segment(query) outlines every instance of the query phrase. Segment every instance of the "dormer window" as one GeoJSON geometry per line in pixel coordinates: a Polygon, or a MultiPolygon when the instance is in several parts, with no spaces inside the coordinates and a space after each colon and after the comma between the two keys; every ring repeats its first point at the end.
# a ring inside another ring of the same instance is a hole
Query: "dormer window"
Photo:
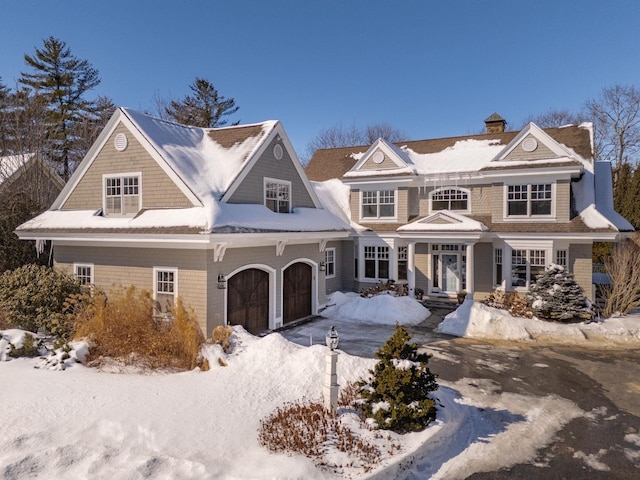
{"type": "Polygon", "coordinates": [[[108,176],[104,176],[104,211],[105,215],[122,216],[131,216],[136,214],[141,208],[140,185],[140,174],[124,174],[126,175],[108,176]]]}
{"type": "Polygon", "coordinates": [[[442,188],[432,192],[430,196],[431,198],[431,211],[445,210],[458,211],[469,211],[469,192],[466,190],[458,188],[442,188]]]}
{"type": "Polygon", "coordinates": [[[265,206],[276,213],[289,213],[291,210],[291,197],[290,193],[291,189],[291,182],[286,181],[264,178],[264,196],[265,206]]]}

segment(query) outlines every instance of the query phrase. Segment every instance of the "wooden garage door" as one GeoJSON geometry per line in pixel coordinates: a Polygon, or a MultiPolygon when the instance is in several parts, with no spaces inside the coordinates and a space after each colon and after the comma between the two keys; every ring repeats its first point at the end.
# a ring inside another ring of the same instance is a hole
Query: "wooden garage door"
{"type": "Polygon", "coordinates": [[[311,266],[303,263],[296,263],[287,268],[284,273],[283,296],[283,319],[285,323],[307,316],[311,314],[311,298],[312,270],[311,266]]]}
{"type": "Polygon", "coordinates": [[[269,329],[269,273],[256,269],[247,269],[236,274],[228,280],[227,319],[229,325],[242,325],[249,333],[258,334],[269,329]]]}

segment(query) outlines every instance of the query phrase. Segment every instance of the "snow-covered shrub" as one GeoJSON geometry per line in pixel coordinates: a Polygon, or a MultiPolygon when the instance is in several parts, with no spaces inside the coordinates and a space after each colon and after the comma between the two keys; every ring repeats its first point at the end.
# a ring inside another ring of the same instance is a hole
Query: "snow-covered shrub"
{"type": "Polygon", "coordinates": [[[81,288],[79,284],[73,277],[45,266],[35,265],[26,265],[17,269],[3,273],[0,277],[0,308],[4,316],[4,321],[14,327],[34,332],[43,329],[56,336],[66,337],[70,334],[71,328],[67,314],[66,299],[73,294],[79,293],[81,288]]]}
{"type": "Polygon", "coordinates": [[[212,343],[220,345],[225,353],[229,352],[231,348],[231,340],[230,340],[233,330],[229,325],[225,326],[217,326],[212,330],[212,334],[211,339],[212,343]]]}
{"type": "Polygon", "coordinates": [[[528,301],[535,316],[540,318],[565,322],[576,320],[592,320],[594,316],[590,303],[584,294],[583,290],[569,273],[562,266],[551,264],[542,275],[538,275],[535,283],[530,286],[527,296],[528,301]]]}
{"type": "Polygon", "coordinates": [[[498,289],[490,293],[486,299],[482,301],[485,305],[496,308],[508,311],[512,316],[528,318],[532,318],[533,314],[524,296],[515,291],[506,291],[498,289]]]}
{"type": "Polygon", "coordinates": [[[410,336],[402,326],[397,325],[394,333],[375,354],[379,360],[371,373],[373,377],[369,385],[363,385],[362,396],[364,400],[363,411],[365,416],[374,420],[378,428],[403,433],[422,430],[436,418],[435,400],[428,395],[438,388],[435,375],[430,372],[428,365],[430,355],[418,352],[419,346],[415,343],[408,343],[410,336]]]}
{"type": "Polygon", "coordinates": [[[99,361],[101,357],[113,358],[129,364],[139,363],[154,368],[170,367],[189,369],[195,368],[201,360],[200,351],[204,341],[204,337],[198,325],[194,314],[185,308],[179,296],[173,309],[171,320],[157,319],[153,317],[154,303],[150,292],[137,290],[134,286],[110,292],[108,299],[103,293],[96,293],[91,301],[84,303],[75,315],[74,332],[74,339],[86,339],[90,344],[89,362],[99,361]]]}
{"type": "Polygon", "coordinates": [[[17,348],[12,344],[10,344],[11,349],[8,355],[13,358],[24,357],[35,357],[40,355],[40,347],[39,343],[33,335],[27,333],[24,337],[23,342],[21,346],[17,348]]]}

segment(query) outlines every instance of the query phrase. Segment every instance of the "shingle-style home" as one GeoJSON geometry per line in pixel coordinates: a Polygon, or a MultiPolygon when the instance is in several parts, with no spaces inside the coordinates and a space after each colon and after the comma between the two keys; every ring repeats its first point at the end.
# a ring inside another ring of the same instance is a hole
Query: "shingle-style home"
{"type": "Polygon", "coordinates": [[[384,280],[406,282],[410,295],[454,296],[462,289],[479,299],[496,288],[524,290],[550,262],[566,266],[591,296],[591,253],[593,241],[615,242],[633,228],[613,210],[609,163],[593,162],[591,126],[587,124],[542,130],[532,123],[519,132],[504,132],[505,121],[496,114],[486,119],[486,134],[392,144],[381,139],[369,146],[318,150],[304,171],[281,124],[276,121],[212,129],[183,126],[120,107],[49,210],[16,229],[21,238],[52,242],[55,267],[74,274],[80,281],[107,290],[113,286],[133,285],[153,292],[158,316],[167,316],[167,308],[180,295],[194,310],[206,335],[217,325],[239,324],[256,333],[320,312],[333,290],[360,290],[384,280]]]}
{"type": "Polygon", "coordinates": [[[208,335],[215,325],[242,324],[252,333],[275,328],[293,320],[317,313],[326,296],[322,270],[326,243],[349,237],[349,222],[326,208],[309,182],[281,124],[276,121],[214,129],[194,128],[161,120],[124,108],[118,109],[49,210],[17,228],[19,238],[52,241],[55,267],[76,275],[81,282],[109,290],[112,286],[131,285],[154,292],[157,315],[166,315],[168,306],[180,296],[196,313],[203,331],[208,335]]]}
{"type": "Polygon", "coordinates": [[[407,283],[410,294],[421,291],[428,295],[453,297],[462,290],[479,300],[497,288],[524,291],[550,262],[563,265],[573,274],[588,296],[592,298],[592,242],[615,242],[634,228],[613,209],[610,163],[594,161],[592,124],[543,129],[531,123],[520,131],[505,132],[506,121],[496,113],[485,120],[486,134],[405,142],[393,144],[380,139],[372,145],[318,150],[305,168],[309,179],[321,182],[336,178],[350,189],[348,215],[360,228],[350,239],[329,241],[326,250],[326,263],[335,262],[334,277],[327,280],[327,293],[336,290],[361,290],[377,282],[389,279],[407,283]]]}

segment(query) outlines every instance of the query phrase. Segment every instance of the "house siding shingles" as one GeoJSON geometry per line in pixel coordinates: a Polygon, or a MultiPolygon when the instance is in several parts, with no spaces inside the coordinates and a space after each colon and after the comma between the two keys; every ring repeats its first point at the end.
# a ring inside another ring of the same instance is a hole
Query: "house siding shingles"
{"type": "Polygon", "coordinates": [[[592,282],[592,244],[572,244],[569,248],[569,271],[573,273],[575,281],[581,286],[585,294],[589,300],[593,301],[592,282]]]}
{"type": "Polygon", "coordinates": [[[287,149],[283,147],[283,157],[279,160],[274,157],[273,149],[278,142],[275,138],[268,146],[250,171],[230,197],[227,203],[264,204],[264,177],[280,180],[291,181],[291,194],[292,208],[299,207],[315,208],[314,203],[302,179],[299,174],[287,149]]]}
{"type": "Polygon", "coordinates": [[[570,181],[566,180],[559,180],[556,185],[556,221],[561,222],[570,222],[571,206],[571,202],[570,181]]]}
{"type": "Polygon", "coordinates": [[[549,148],[540,142],[537,142],[537,147],[534,151],[530,152],[525,151],[522,146],[524,141],[529,138],[536,139],[532,134],[528,135],[505,157],[503,161],[531,161],[549,159],[557,158],[556,154],[552,152],[549,148]]]}
{"type": "Polygon", "coordinates": [[[397,191],[397,197],[396,201],[397,205],[396,209],[397,217],[397,221],[403,224],[408,222],[409,218],[409,193],[408,188],[399,188],[397,191]]]}
{"type": "Polygon", "coordinates": [[[384,160],[380,163],[375,163],[373,160],[373,154],[367,160],[360,168],[360,170],[371,170],[373,171],[378,170],[382,170],[395,169],[399,168],[397,164],[390,159],[387,155],[384,155],[384,160]]]}
{"type": "Polygon", "coordinates": [[[99,209],[103,207],[103,175],[136,172],[142,172],[142,184],[141,188],[143,208],[165,208],[170,207],[177,208],[194,206],[189,200],[149,154],[126,127],[120,124],[106,142],[85,174],[64,204],[61,209],[68,210],[99,209]],[[118,133],[123,133],[128,137],[128,147],[122,152],[117,151],[114,146],[114,138],[118,133]]]}
{"type": "Polygon", "coordinates": [[[207,328],[207,292],[206,252],[195,250],[169,250],[165,249],[85,247],[56,245],[56,267],[73,274],[73,263],[90,263],[94,265],[94,281],[97,287],[107,291],[124,286],[134,285],[136,288],[153,291],[153,267],[167,267],[178,268],[178,292],[187,307],[193,308],[203,332],[210,333],[207,328]]]}

